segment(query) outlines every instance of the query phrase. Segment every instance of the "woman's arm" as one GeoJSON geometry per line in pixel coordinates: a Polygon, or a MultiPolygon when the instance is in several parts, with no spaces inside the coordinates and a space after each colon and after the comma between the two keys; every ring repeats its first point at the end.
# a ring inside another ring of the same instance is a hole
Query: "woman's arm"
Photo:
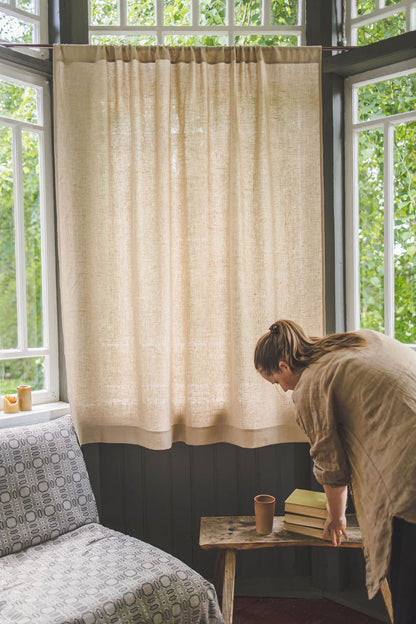
{"type": "Polygon", "coordinates": [[[323,485],[328,501],[328,516],[325,524],[323,537],[331,539],[334,546],[340,546],[342,534],[348,541],[348,536],[346,532],[346,519],[345,515],[347,503],[348,492],[348,488],[346,485],[339,487],[331,487],[327,485],[323,485]]]}

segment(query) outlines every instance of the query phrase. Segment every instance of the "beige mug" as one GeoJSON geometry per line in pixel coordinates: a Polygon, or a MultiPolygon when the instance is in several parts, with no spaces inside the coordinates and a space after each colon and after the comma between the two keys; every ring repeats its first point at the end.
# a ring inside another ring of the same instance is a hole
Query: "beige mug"
{"type": "Polygon", "coordinates": [[[32,405],[31,386],[27,385],[19,385],[17,388],[17,392],[19,404],[20,411],[28,411],[32,410],[32,405]]]}
{"type": "Polygon", "coordinates": [[[254,497],[256,528],[257,533],[262,534],[270,534],[273,529],[273,521],[275,510],[275,505],[276,499],[272,495],[262,494],[254,497]]]}

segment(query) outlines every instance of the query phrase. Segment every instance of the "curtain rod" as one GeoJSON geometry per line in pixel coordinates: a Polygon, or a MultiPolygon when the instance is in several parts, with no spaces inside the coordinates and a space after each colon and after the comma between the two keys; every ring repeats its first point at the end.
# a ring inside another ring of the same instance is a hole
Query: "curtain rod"
{"type": "MultiPolygon", "coordinates": [[[[49,44],[28,44],[18,43],[0,42],[0,46],[7,47],[15,47],[34,48],[49,49],[53,49],[54,46],[49,44]]],[[[322,46],[322,51],[347,51],[360,48],[363,46],[322,46]]],[[[74,45],[79,45],[78,43],[74,45]]]]}

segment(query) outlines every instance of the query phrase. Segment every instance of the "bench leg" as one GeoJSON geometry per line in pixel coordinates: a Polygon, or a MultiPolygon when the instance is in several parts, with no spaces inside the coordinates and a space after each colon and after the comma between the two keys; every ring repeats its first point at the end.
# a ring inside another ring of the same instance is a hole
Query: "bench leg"
{"type": "Polygon", "coordinates": [[[232,624],[233,616],[234,591],[235,579],[236,551],[230,549],[225,551],[225,563],[223,587],[222,600],[222,612],[225,624],[232,624]]]}
{"type": "Polygon", "coordinates": [[[381,591],[385,604],[391,623],[393,624],[393,611],[391,594],[387,579],[385,578],[384,578],[381,584],[381,591]]]}
{"type": "Polygon", "coordinates": [[[224,576],[225,556],[226,552],[223,548],[217,551],[217,555],[214,576],[214,586],[217,594],[218,600],[222,594],[223,588],[224,576]]]}

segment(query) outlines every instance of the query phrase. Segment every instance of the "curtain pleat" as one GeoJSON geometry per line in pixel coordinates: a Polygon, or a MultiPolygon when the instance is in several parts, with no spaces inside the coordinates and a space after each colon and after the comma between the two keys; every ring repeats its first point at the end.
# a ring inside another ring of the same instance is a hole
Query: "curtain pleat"
{"type": "Polygon", "coordinates": [[[222,442],[251,447],[306,439],[294,423],[291,397],[265,383],[253,367],[253,351],[257,340],[277,318],[292,318],[313,335],[324,333],[324,315],[320,48],[188,48],[59,45],[54,47],[54,88],[56,177],[60,279],[65,352],[71,408],[82,443],[101,442],[132,443],[155,449],[168,449],[175,440],[195,445],[222,442]]]}

